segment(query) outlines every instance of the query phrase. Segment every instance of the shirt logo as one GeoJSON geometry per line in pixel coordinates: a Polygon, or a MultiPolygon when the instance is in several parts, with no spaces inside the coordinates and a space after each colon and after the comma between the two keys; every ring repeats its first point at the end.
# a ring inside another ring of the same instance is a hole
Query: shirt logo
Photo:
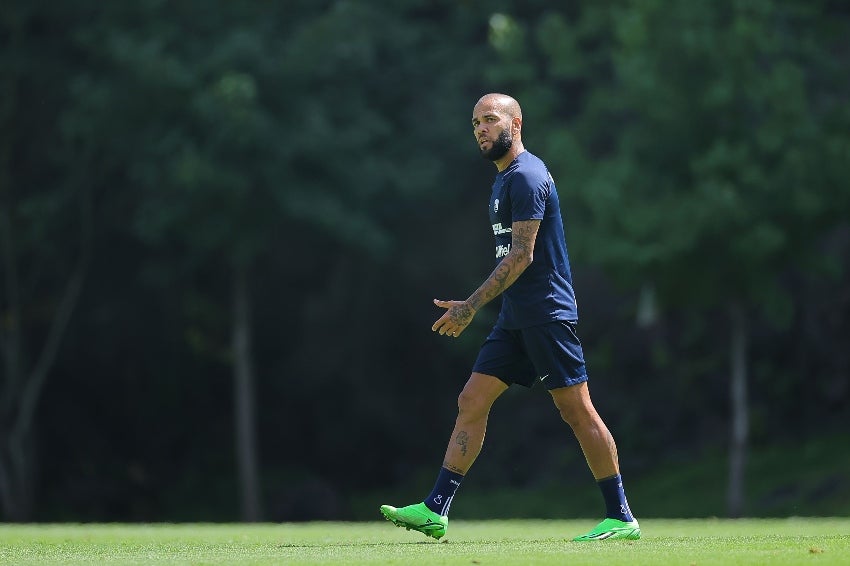
{"type": "Polygon", "coordinates": [[[498,245],[496,248],[496,259],[501,258],[507,256],[511,248],[511,243],[506,245],[498,245]]]}

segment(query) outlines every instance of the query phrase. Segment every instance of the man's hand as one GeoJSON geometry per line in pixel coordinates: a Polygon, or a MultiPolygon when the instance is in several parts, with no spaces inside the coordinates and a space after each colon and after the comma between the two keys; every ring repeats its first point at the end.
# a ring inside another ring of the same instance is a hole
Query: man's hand
{"type": "Polygon", "coordinates": [[[465,301],[449,301],[434,299],[434,304],[448,310],[432,325],[432,331],[439,332],[440,335],[445,335],[454,337],[458,337],[471,322],[475,314],[476,310],[465,301]]]}

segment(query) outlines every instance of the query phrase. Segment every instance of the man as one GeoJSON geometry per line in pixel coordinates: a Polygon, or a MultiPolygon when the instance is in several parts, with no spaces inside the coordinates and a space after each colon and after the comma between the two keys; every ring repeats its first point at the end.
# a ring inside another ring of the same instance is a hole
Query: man
{"type": "Polygon", "coordinates": [[[512,383],[530,387],[538,378],[549,391],[564,421],[572,428],[605,500],[606,518],[587,534],[576,537],[575,541],[640,538],[640,528],[629,508],[623,488],[614,440],[591,402],[581,344],[574,330],[578,318],[556,186],[543,161],[525,150],[521,138],[522,116],[518,102],[505,94],[491,93],[482,97],[473,108],[472,126],[482,156],[495,164],[498,171],[491,193],[489,212],[495,238],[497,265],[488,278],[464,301],[433,300],[446,311],[431,328],[445,337],[459,337],[481,307],[501,294],[503,303],[497,322],[481,348],[471,374],[458,399],[458,415],[435,486],[424,502],[400,508],[384,505],[379,509],[390,522],[438,539],[446,534],[449,507],[456,491],[481,450],[491,405],[512,383]]]}

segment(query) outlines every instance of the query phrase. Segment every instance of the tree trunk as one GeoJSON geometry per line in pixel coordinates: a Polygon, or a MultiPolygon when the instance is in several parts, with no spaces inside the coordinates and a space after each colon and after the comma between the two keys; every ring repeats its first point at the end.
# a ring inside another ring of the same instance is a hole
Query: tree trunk
{"type": "MultiPolygon", "coordinates": [[[[92,256],[93,224],[93,199],[91,187],[80,174],[69,186],[70,191],[79,191],[80,217],[80,248],[74,269],[66,282],[42,346],[30,368],[25,343],[23,319],[25,302],[18,272],[18,256],[22,253],[17,246],[15,200],[11,185],[10,167],[14,143],[14,128],[10,125],[19,95],[19,78],[14,71],[4,75],[4,95],[0,104],[0,219],[0,261],[4,294],[0,298],[0,353],[3,359],[4,378],[0,384],[0,508],[6,521],[24,521],[32,518],[34,493],[33,478],[35,468],[33,440],[33,429],[38,402],[81,293],[92,256]]],[[[27,14],[20,12],[10,12],[11,16],[5,20],[8,43],[14,47],[20,44],[27,14]]],[[[79,172],[87,171],[86,160],[80,160],[79,172]]]]}
{"type": "Polygon", "coordinates": [[[80,252],[73,272],[67,281],[57,308],[53,316],[43,345],[31,370],[26,370],[21,320],[23,311],[17,268],[17,250],[15,244],[14,219],[10,213],[11,207],[6,207],[0,216],[0,230],[3,240],[0,248],[5,275],[6,299],[5,325],[0,335],[0,347],[4,360],[3,402],[0,406],[0,501],[4,517],[15,522],[31,519],[33,500],[32,478],[34,469],[32,439],[32,431],[38,404],[48,376],[55,362],[61,343],[81,294],[92,256],[93,225],[93,207],[91,189],[83,185],[80,201],[80,252]]]}
{"type": "Polygon", "coordinates": [[[743,511],[745,494],[745,474],[748,445],[749,421],[747,391],[747,363],[748,335],[746,315],[741,305],[734,305],[730,310],[731,329],[730,350],[730,379],[731,429],[727,502],[727,512],[730,517],[740,517],[743,511]]]}
{"type": "Polygon", "coordinates": [[[247,268],[237,262],[234,268],[233,311],[233,353],[236,450],[242,520],[250,522],[260,521],[262,516],[259,493],[258,459],[256,446],[255,415],[255,380],[252,356],[251,315],[247,268]]]}

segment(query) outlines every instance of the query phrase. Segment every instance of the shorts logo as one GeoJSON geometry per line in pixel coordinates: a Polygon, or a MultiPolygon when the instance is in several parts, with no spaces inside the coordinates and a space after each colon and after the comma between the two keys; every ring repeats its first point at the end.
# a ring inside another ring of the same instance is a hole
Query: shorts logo
{"type": "Polygon", "coordinates": [[[497,213],[498,213],[499,207],[499,199],[495,199],[494,204],[494,212],[497,213]]]}

